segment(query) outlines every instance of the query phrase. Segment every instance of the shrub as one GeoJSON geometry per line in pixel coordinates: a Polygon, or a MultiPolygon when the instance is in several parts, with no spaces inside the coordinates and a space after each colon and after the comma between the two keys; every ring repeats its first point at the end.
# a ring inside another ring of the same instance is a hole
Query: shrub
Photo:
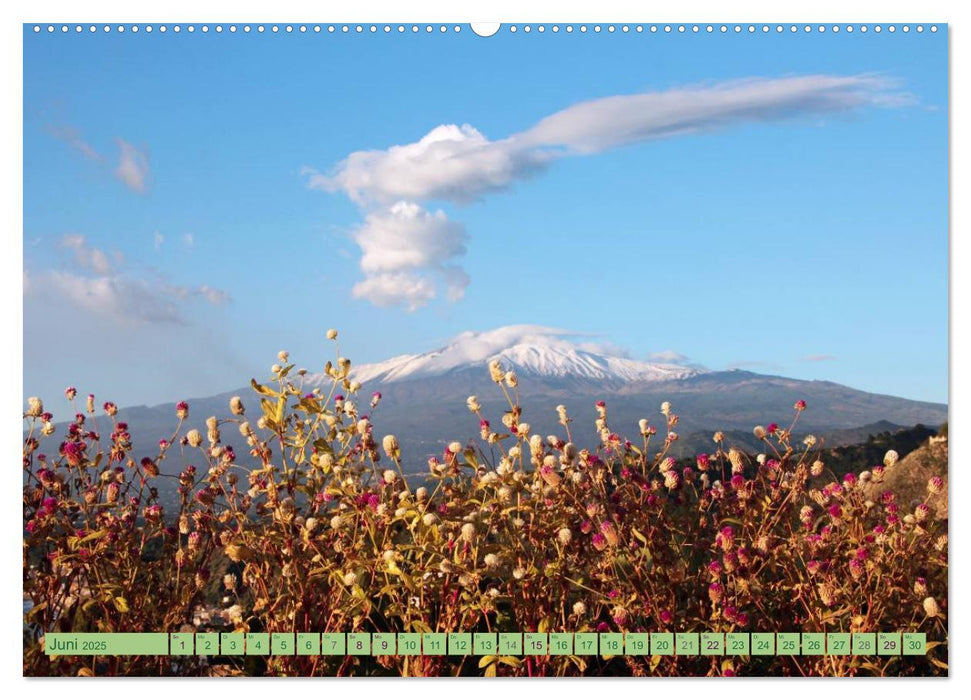
{"type": "Polygon", "coordinates": [[[790,435],[806,405],[797,401],[791,425],[755,427],[764,454],[746,455],[714,434],[712,452],[688,463],[668,457],[679,418],[665,402],[658,427],[643,419],[637,437],[626,440],[610,428],[607,405],[598,402],[595,441],[585,450],[565,407],[557,406],[561,435],[533,435],[519,405],[516,376],[495,362],[487,369],[510,406],[494,429],[474,396],[467,406],[480,425],[481,441],[451,443],[417,475],[405,468],[397,438],[375,432],[381,395],[363,399],[345,358],[325,366],[326,387],[310,389],[283,352],[269,384],[251,383],[260,407],[254,421],[237,396],[226,419],[208,418],[206,434],[183,428],[190,406],[178,404],[175,430],[151,455],[140,457],[110,403],[99,420],[91,398],[53,454],[44,454],[43,443],[54,427],[40,400],[29,402],[24,445],[24,591],[34,607],[25,616],[24,673],[34,675],[97,674],[192,675],[232,672],[281,675],[890,675],[946,673],[947,527],[922,505],[906,513],[890,493],[872,503],[864,492],[897,465],[889,452],[885,464],[838,479],[823,465],[812,436],[794,445],[790,435]],[[42,631],[182,631],[201,627],[229,631],[453,632],[498,631],[924,631],[929,641],[928,657],[445,657],[286,657],[219,659],[172,657],[45,657],[42,631]],[[157,492],[164,477],[178,480],[178,512],[164,513],[157,492]],[[229,446],[228,434],[241,436],[250,460],[229,446]],[[194,621],[200,607],[219,610],[212,623],[194,621]],[[178,477],[160,476],[160,464],[179,462],[178,477]]]}

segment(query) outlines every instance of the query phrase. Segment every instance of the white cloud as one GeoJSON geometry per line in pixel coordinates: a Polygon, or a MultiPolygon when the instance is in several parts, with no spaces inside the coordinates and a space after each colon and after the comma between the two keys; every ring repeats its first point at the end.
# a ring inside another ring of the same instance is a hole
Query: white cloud
{"type": "Polygon", "coordinates": [[[368,213],[361,227],[355,232],[354,237],[362,251],[361,268],[366,274],[398,271],[415,268],[438,268],[447,260],[465,254],[466,232],[461,224],[449,221],[445,213],[440,210],[433,213],[414,203],[399,201],[387,209],[368,213]]]}
{"type": "Polygon", "coordinates": [[[101,161],[101,156],[97,150],[85,141],[79,129],[70,125],[65,124],[61,125],[53,125],[48,127],[50,133],[56,138],[62,140],[88,159],[96,161],[101,161]]]}
{"type": "Polygon", "coordinates": [[[147,190],[147,181],[149,174],[149,163],[147,153],[128,142],[119,138],[117,142],[120,150],[119,162],[115,172],[116,176],[130,189],[143,195],[147,190]]]}
{"type": "Polygon", "coordinates": [[[813,362],[834,361],[838,359],[836,356],[828,354],[812,354],[799,358],[803,361],[809,362],[813,362]]]}
{"type": "Polygon", "coordinates": [[[367,276],[352,288],[352,293],[355,298],[366,299],[378,307],[405,306],[408,311],[413,311],[425,305],[435,297],[435,285],[430,279],[419,274],[406,272],[396,272],[394,273],[383,273],[367,276]]]}
{"type": "Polygon", "coordinates": [[[520,148],[513,139],[491,142],[480,132],[468,124],[461,125],[439,125],[415,143],[391,147],[384,151],[376,150],[354,152],[338,165],[332,175],[324,175],[311,168],[304,168],[309,187],[329,191],[342,191],[358,204],[388,204],[400,199],[412,200],[443,199],[465,203],[486,192],[503,189],[511,182],[539,169],[549,158],[537,150],[520,148]]]}
{"type": "Polygon", "coordinates": [[[442,210],[431,212],[414,203],[399,201],[391,206],[367,213],[364,223],[352,234],[362,252],[360,267],[366,278],[353,289],[354,296],[382,306],[402,305],[413,311],[435,298],[439,280],[445,285],[446,299],[457,302],[463,295],[469,279],[467,273],[452,261],[465,254],[467,234],[461,224],[449,221],[442,210]]]}
{"type": "MultiPolygon", "coordinates": [[[[73,251],[76,263],[82,267],[101,275],[106,275],[112,272],[112,267],[108,257],[101,249],[89,247],[84,236],[77,234],[67,234],[61,238],[60,246],[73,251]]],[[[115,253],[116,259],[121,254],[115,253]]]]}
{"type": "Polygon", "coordinates": [[[595,153],[623,145],[710,130],[750,122],[776,121],[796,117],[849,111],[870,104],[887,104],[892,85],[887,79],[871,75],[849,76],[810,75],[771,79],[755,78],[630,95],[615,96],[579,103],[543,119],[530,129],[515,138],[524,147],[554,147],[581,154],[595,153]]]}
{"type": "Polygon", "coordinates": [[[41,300],[48,305],[69,306],[113,321],[120,326],[135,326],[152,323],[173,324],[184,324],[180,303],[194,299],[200,299],[213,306],[223,306],[231,300],[228,293],[205,284],[194,286],[172,285],[156,280],[142,279],[122,272],[118,268],[125,259],[120,253],[114,253],[114,266],[109,260],[109,256],[99,249],[89,246],[83,235],[72,234],[61,237],[60,246],[72,252],[74,266],[68,269],[33,272],[24,269],[24,296],[41,300]]]}
{"type": "MultiPolygon", "coordinates": [[[[460,225],[449,221],[443,212],[428,213],[421,206],[432,199],[464,204],[512,186],[516,181],[535,175],[560,158],[588,155],[631,144],[752,123],[771,122],[807,116],[846,113],[869,105],[896,106],[910,102],[910,96],[895,91],[894,82],[875,75],[809,75],[770,79],[756,78],[601,98],[579,103],[546,117],[527,129],[494,142],[471,125],[441,124],[416,142],[383,149],[352,152],[327,174],[308,167],[303,170],[310,188],[343,193],[365,211],[365,222],[354,235],[363,252],[361,266],[366,278],[355,288],[355,296],[388,306],[396,292],[404,292],[402,303],[414,310],[436,296],[434,277],[443,275],[445,261],[465,253],[465,234],[460,225]]],[[[462,268],[453,268],[445,297],[452,300],[461,298],[469,281],[462,268]]]]}
{"type": "Polygon", "coordinates": [[[686,364],[690,362],[690,358],[673,350],[658,351],[660,352],[649,353],[646,358],[648,361],[675,364],[686,364]]]}

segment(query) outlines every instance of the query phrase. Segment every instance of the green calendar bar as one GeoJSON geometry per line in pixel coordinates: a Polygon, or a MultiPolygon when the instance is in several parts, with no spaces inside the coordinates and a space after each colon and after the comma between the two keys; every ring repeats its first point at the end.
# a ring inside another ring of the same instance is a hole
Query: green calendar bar
{"type": "Polygon", "coordinates": [[[698,633],[675,633],[675,654],[678,656],[694,656],[699,655],[700,647],[700,639],[698,633]]]}
{"type": "Polygon", "coordinates": [[[475,633],[473,636],[473,654],[477,656],[496,655],[498,651],[498,635],[495,633],[475,633]]]}
{"type": "Polygon", "coordinates": [[[701,651],[701,655],[710,656],[723,656],[725,653],[725,636],[723,633],[703,632],[700,637],[701,651]]]}
{"type": "Polygon", "coordinates": [[[450,633],[447,640],[448,646],[448,655],[453,656],[465,656],[472,653],[473,642],[471,633],[450,633]]]}
{"type": "Polygon", "coordinates": [[[751,652],[753,656],[766,655],[770,656],[775,655],[775,634],[771,633],[751,633],[751,652]]]}
{"type": "Polygon", "coordinates": [[[392,656],[396,655],[396,635],[393,633],[374,633],[371,638],[372,644],[372,655],[377,656],[392,656]]]}
{"type": "Polygon", "coordinates": [[[371,654],[371,637],[370,633],[354,632],[356,633],[348,633],[346,642],[348,655],[358,655],[367,656],[371,654]]]}
{"type": "Polygon", "coordinates": [[[526,632],[524,636],[523,646],[525,655],[529,656],[536,655],[546,655],[548,652],[548,638],[546,633],[532,632],[526,632]]]}
{"type": "Polygon", "coordinates": [[[926,633],[904,633],[903,638],[902,651],[903,655],[926,655],[926,633]]]}
{"type": "Polygon", "coordinates": [[[44,638],[45,651],[46,655],[82,655],[86,656],[99,655],[169,655],[169,635],[165,633],[56,633],[52,632],[46,634],[44,638]]]}
{"type": "Polygon", "coordinates": [[[197,655],[214,656],[220,654],[219,633],[195,633],[195,647],[197,655]]]}
{"type": "Polygon", "coordinates": [[[294,655],[296,646],[294,633],[273,633],[271,636],[271,655],[294,655]]]}
{"type": "Polygon", "coordinates": [[[726,654],[734,656],[746,656],[750,655],[750,635],[747,633],[726,633],[726,654]]]}
{"type": "Polygon", "coordinates": [[[801,651],[800,638],[800,633],[776,633],[776,655],[800,655],[801,651]]]}
{"type": "Polygon", "coordinates": [[[297,634],[296,641],[297,655],[310,656],[316,656],[321,654],[321,635],[318,633],[310,633],[302,632],[297,634]]]}
{"type": "Polygon", "coordinates": [[[192,633],[172,633],[170,636],[170,655],[194,655],[194,639],[195,635],[192,633]]]}
{"type": "Polygon", "coordinates": [[[826,634],[827,648],[827,655],[839,656],[849,655],[851,651],[851,635],[848,633],[831,633],[826,634]]]}
{"type": "Polygon", "coordinates": [[[853,633],[852,638],[852,653],[855,655],[876,655],[876,634],[872,633],[853,633]]]}
{"type": "Polygon", "coordinates": [[[213,633],[178,632],[174,633],[48,633],[45,637],[45,651],[48,656],[68,655],[255,656],[493,656],[705,656],[921,656],[927,653],[926,633],[905,632],[803,632],[755,633],[731,632],[605,632],[497,633],[493,632],[425,633],[360,632],[344,633],[213,633]]]}
{"type": "Polygon", "coordinates": [[[649,633],[627,633],[625,636],[625,654],[629,656],[649,655],[649,633]]]}
{"type": "Polygon", "coordinates": [[[596,656],[599,652],[598,637],[597,633],[574,633],[574,654],[579,655],[591,655],[596,656]]]}
{"type": "Polygon", "coordinates": [[[347,652],[347,642],[345,633],[323,633],[321,636],[321,651],[322,655],[337,655],[344,656],[347,652]]]}
{"type": "Polygon", "coordinates": [[[674,655],[674,633],[652,633],[650,635],[651,655],[674,655]]]}
{"type": "Polygon", "coordinates": [[[572,633],[555,632],[549,634],[549,651],[550,655],[573,655],[574,637],[572,633]]]}
{"type": "Polygon", "coordinates": [[[246,655],[268,655],[270,652],[270,635],[267,633],[246,633],[246,646],[245,651],[246,655]]]}
{"type": "Polygon", "coordinates": [[[808,656],[825,655],[826,651],[826,635],[823,633],[803,633],[801,636],[801,644],[802,654],[808,656]]]}
{"type": "Polygon", "coordinates": [[[220,636],[220,653],[227,656],[243,655],[245,647],[245,635],[242,633],[222,633],[220,636]]]}
{"type": "Polygon", "coordinates": [[[523,652],[523,635],[520,633],[499,633],[499,655],[521,656],[523,652]]]}
{"type": "Polygon", "coordinates": [[[444,633],[425,633],[422,637],[422,654],[428,656],[445,655],[447,647],[447,635],[444,633]]]}
{"type": "Polygon", "coordinates": [[[420,633],[398,633],[397,638],[397,643],[398,655],[403,656],[414,656],[421,655],[422,651],[422,642],[420,633]]]}
{"type": "Polygon", "coordinates": [[[600,633],[599,639],[601,656],[607,656],[622,655],[624,647],[623,633],[600,633]]]}
{"type": "Polygon", "coordinates": [[[878,655],[887,656],[899,656],[902,652],[901,633],[890,633],[882,632],[877,634],[877,651],[878,655]]]}

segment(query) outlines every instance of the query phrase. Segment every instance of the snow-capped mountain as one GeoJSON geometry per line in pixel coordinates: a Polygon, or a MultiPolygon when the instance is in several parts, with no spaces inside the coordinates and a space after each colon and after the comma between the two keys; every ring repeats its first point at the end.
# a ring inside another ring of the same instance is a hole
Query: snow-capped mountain
{"type": "MultiPolygon", "coordinates": [[[[680,417],[674,455],[685,456],[710,449],[713,430],[730,431],[731,443],[755,451],[762,446],[752,437],[752,426],[774,422],[784,425],[792,419],[794,401],[805,400],[809,408],[799,417],[799,431],[811,432],[830,445],[844,433],[868,435],[864,426],[886,427],[924,425],[935,427],[947,420],[947,406],[869,393],[827,381],[809,381],[742,371],[709,371],[666,362],[655,363],[630,358],[613,346],[573,332],[539,326],[509,326],[489,331],[462,333],[436,350],[353,367],[350,375],[362,383],[361,397],[366,401],[375,390],[382,394],[378,407],[369,412],[379,434],[396,434],[409,461],[408,469],[422,470],[426,455],[438,453],[448,441],[478,439],[480,420],[466,409],[467,396],[476,395],[485,417],[497,425],[510,406],[504,392],[489,378],[488,361],[496,359],[519,375],[516,395],[526,418],[538,435],[561,434],[556,407],[561,404],[569,409],[576,443],[590,447],[599,439],[595,426],[597,401],[607,401],[610,428],[626,436],[636,435],[640,418],[662,426],[661,403],[669,400],[680,417]]],[[[131,406],[120,410],[117,419],[128,422],[136,444],[149,444],[172,433],[175,404],[157,406],[131,406]]],[[[247,408],[259,415],[259,401],[248,385],[216,396],[189,399],[191,410],[187,426],[204,429],[207,416],[227,417],[230,396],[241,395],[247,408]]],[[[302,387],[328,386],[333,380],[322,375],[303,376],[302,387]]]]}
{"type": "Polygon", "coordinates": [[[481,332],[463,332],[439,349],[421,354],[400,356],[378,363],[362,365],[352,370],[352,377],[363,384],[400,382],[426,377],[435,377],[469,369],[487,373],[487,364],[496,358],[504,368],[514,370],[522,377],[564,378],[629,382],[646,382],[682,379],[699,374],[701,370],[668,363],[654,363],[628,358],[606,344],[583,341],[569,331],[530,325],[517,325],[481,332]]]}

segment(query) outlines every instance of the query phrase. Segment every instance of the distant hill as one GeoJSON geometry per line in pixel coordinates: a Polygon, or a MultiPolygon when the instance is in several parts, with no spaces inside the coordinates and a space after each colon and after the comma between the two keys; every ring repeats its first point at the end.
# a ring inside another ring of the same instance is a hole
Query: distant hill
{"type": "MultiPolygon", "coordinates": [[[[680,417],[674,455],[686,457],[712,449],[711,436],[715,430],[725,431],[729,442],[752,452],[759,449],[751,428],[773,422],[785,427],[792,421],[794,402],[805,399],[809,407],[800,416],[795,431],[800,436],[812,431],[830,447],[865,442],[870,435],[877,436],[874,451],[879,449],[880,435],[921,423],[935,429],[947,420],[947,405],[868,393],[828,381],[808,381],[741,371],[712,371],[666,363],[643,362],[618,355],[605,348],[569,338],[559,331],[533,326],[512,326],[481,333],[465,333],[437,350],[352,368],[352,377],[363,383],[359,404],[364,412],[373,391],[384,395],[372,418],[378,436],[393,432],[400,441],[407,470],[424,472],[427,455],[438,454],[450,440],[465,442],[479,436],[478,419],[466,410],[466,397],[476,394],[485,414],[497,430],[508,404],[501,390],[489,378],[488,361],[495,359],[518,374],[518,391],[524,419],[541,435],[564,433],[557,423],[555,406],[565,404],[573,420],[574,441],[583,446],[596,446],[595,402],[606,400],[610,428],[623,436],[637,437],[637,422],[644,417],[663,431],[659,406],[669,400],[680,417]]],[[[117,418],[128,422],[136,447],[149,453],[160,437],[169,437],[176,422],[174,402],[152,407],[134,406],[121,409],[117,418]]],[[[250,386],[208,397],[190,399],[188,426],[203,429],[207,416],[229,417],[228,398],[238,393],[253,414],[260,406],[250,386]]],[[[310,374],[303,379],[305,390],[328,383],[324,377],[310,374]]],[[[235,431],[225,430],[224,439],[244,455],[235,431]]],[[[170,471],[179,467],[173,459],[161,467],[170,471]]]]}

